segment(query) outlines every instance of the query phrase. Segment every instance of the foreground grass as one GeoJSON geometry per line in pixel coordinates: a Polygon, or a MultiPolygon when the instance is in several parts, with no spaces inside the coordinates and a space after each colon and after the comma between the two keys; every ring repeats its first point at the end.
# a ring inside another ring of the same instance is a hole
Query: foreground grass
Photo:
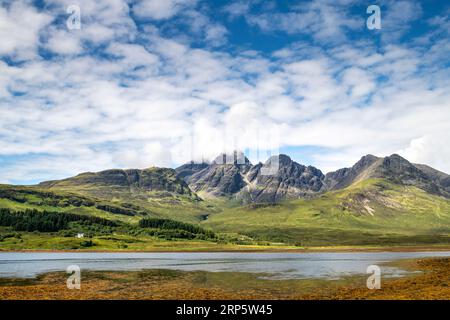
{"type": "Polygon", "coordinates": [[[405,262],[410,269],[423,271],[400,279],[383,279],[381,290],[367,290],[366,285],[366,276],[349,277],[337,280],[268,280],[263,278],[265,274],[258,274],[223,272],[218,273],[200,272],[186,272],[166,270],[152,270],[129,272],[82,272],[81,290],[69,290],[66,286],[67,275],[61,272],[44,274],[34,279],[0,279],[0,299],[123,299],[190,299],[194,300],[217,299],[341,299],[349,300],[358,299],[433,299],[450,300],[450,287],[448,281],[450,277],[450,258],[434,258],[409,261],[405,262]]]}

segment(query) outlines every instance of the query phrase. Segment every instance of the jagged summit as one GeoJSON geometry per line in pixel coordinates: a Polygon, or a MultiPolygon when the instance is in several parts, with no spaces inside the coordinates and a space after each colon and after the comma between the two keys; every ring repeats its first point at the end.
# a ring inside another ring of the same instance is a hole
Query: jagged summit
{"type": "Polygon", "coordinates": [[[433,194],[450,198],[450,176],[427,166],[411,163],[396,153],[386,157],[378,157],[370,154],[363,157],[351,167],[324,174],[317,168],[300,164],[284,154],[272,156],[264,162],[253,165],[242,152],[236,151],[230,154],[221,154],[210,163],[187,163],[175,169],[159,168],[150,168],[143,170],[132,169],[122,170],[118,169],[84,173],[71,178],[55,181],[49,181],[38,184],[41,188],[75,190],[97,196],[131,193],[148,192],[166,192],[177,195],[197,197],[196,192],[205,197],[211,196],[233,198],[243,202],[274,202],[286,199],[307,198],[324,192],[343,189],[364,180],[373,178],[386,180],[399,185],[414,186],[433,194]]]}
{"type": "Polygon", "coordinates": [[[344,168],[327,174],[325,178],[325,184],[328,190],[342,189],[356,182],[371,178],[377,178],[386,179],[397,184],[408,185],[412,185],[420,188],[428,192],[444,196],[450,196],[450,177],[444,173],[436,174],[437,170],[430,170],[421,165],[412,164],[409,161],[397,154],[391,154],[393,155],[382,158],[369,155],[362,157],[355,165],[350,168],[344,168]]]}
{"type": "Polygon", "coordinates": [[[306,167],[294,161],[288,156],[283,154],[270,157],[264,164],[260,163],[254,165],[241,153],[235,152],[231,155],[221,154],[210,165],[196,172],[189,176],[183,176],[193,191],[216,196],[235,197],[244,202],[271,202],[280,200],[286,198],[296,198],[313,194],[323,189],[323,180],[324,176],[320,170],[311,166],[306,167]]]}
{"type": "Polygon", "coordinates": [[[305,197],[322,190],[323,186],[323,182],[324,174],[318,169],[311,166],[306,167],[294,161],[287,155],[282,154],[278,156],[272,156],[265,162],[264,166],[260,164],[253,167],[246,176],[246,180],[248,184],[245,189],[238,195],[250,202],[275,202],[283,199],[305,197]]]}
{"type": "Polygon", "coordinates": [[[293,161],[289,156],[284,154],[279,154],[281,155],[276,155],[272,156],[266,161],[264,165],[268,166],[273,165],[280,164],[278,165],[283,166],[290,165],[293,161]]]}
{"type": "Polygon", "coordinates": [[[200,170],[185,178],[192,190],[196,192],[201,192],[215,196],[226,196],[234,194],[240,191],[246,184],[243,175],[245,174],[251,169],[252,165],[248,159],[243,153],[235,151],[233,154],[226,154],[224,153],[215,158],[215,160],[208,166],[201,170],[200,170]]]}
{"type": "Polygon", "coordinates": [[[350,185],[356,181],[367,169],[380,159],[373,155],[369,154],[365,156],[363,156],[356,164],[349,168],[343,168],[336,171],[327,173],[325,177],[325,181],[326,189],[331,190],[339,189],[344,188],[350,185]]]}
{"type": "Polygon", "coordinates": [[[421,165],[414,165],[396,153],[386,157],[379,157],[369,154],[364,156],[351,167],[337,170],[324,175],[322,171],[312,166],[305,166],[294,161],[287,155],[283,154],[272,156],[263,163],[252,165],[248,159],[241,153],[236,152],[232,155],[221,155],[209,165],[184,178],[192,189],[197,192],[202,191],[208,194],[231,197],[235,197],[245,202],[274,202],[282,199],[308,197],[318,193],[345,188],[353,184],[366,179],[375,178],[385,179],[397,184],[410,185],[416,186],[428,192],[444,196],[450,196],[450,176],[428,167],[421,165]]]}

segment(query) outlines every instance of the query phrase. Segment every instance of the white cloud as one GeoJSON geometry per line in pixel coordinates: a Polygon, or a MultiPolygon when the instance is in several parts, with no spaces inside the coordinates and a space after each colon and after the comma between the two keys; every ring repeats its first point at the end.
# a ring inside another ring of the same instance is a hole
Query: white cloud
{"type": "Polygon", "coordinates": [[[448,172],[448,160],[450,157],[450,148],[447,135],[444,132],[444,135],[435,134],[433,135],[426,135],[411,140],[409,146],[398,151],[399,154],[405,157],[414,163],[427,164],[438,170],[448,172]],[[439,150],[439,157],[436,156],[437,150],[439,150]]]}
{"type": "Polygon", "coordinates": [[[163,19],[167,19],[172,17],[185,8],[195,6],[198,0],[166,0],[162,1],[156,0],[139,0],[133,7],[134,14],[142,18],[149,18],[157,20],[163,19]]]}
{"type": "Polygon", "coordinates": [[[231,18],[235,18],[239,16],[243,16],[243,15],[247,14],[250,8],[250,4],[249,1],[236,1],[229,4],[225,5],[223,9],[231,18]]]}
{"type": "Polygon", "coordinates": [[[415,0],[391,0],[386,2],[382,12],[382,33],[384,40],[391,41],[402,36],[406,32],[410,31],[411,22],[421,17],[422,11],[421,4],[415,0]]]}
{"type": "Polygon", "coordinates": [[[50,36],[46,45],[47,49],[55,53],[63,55],[74,54],[78,54],[82,52],[82,46],[79,38],[70,33],[66,31],[60,30],[52,32],[50,36]]]}
{"type": "Polygon", "coordinates": [[[149,163],[154,166],[165,167],[170,167],[172,163],[172,157],[171,153],[162,143],[158,142],[152,142],[141,145],[135,147],[137,148],[128,148],[131,146],[124,144],[125,151],[117,153],[117,160],[123,167],[138,168],[145,168],[149,166],[149,163]]]}
{"type": "Polygon", "coordinates": [[[363,97],[372,92],[376,87],[375,83],[371,74],[362,69],[353,67],[346,69],[343,73],[343,84],[349,86],[349,96],[357,98],[363,97]]]}
{"type": "MultiPolygon", "coordinates": [[[[246,48],[233,48],[232,53],[214,47],[224,44],[226,32],[206,15],[189,9],[178,13],[185,19],[199,19],[189,32],[216,43],[201,48],[192,46],[184,38],[164,36],[156,26],[147,23],[143,33],[138,33],[126,1],[81,1],[82,25],[80,32],[68,32],[60,27],[42,22],[34,26],[28,35],[0,46],[0,57],[20,54],[25,61],[19,65],[10,65],[0,60],[0,156],[18,157],[15,163],[0,170],[0,181],[58,178],[81,172],[120,167],[170,166],[192,160],[211,159],[225,148],[254,148],[257,143],[264,149],[273,147],[273,140],[279,140],[281,146],[316,146],[322,151],[313,157],[314,164],[325,171],[351,165],[364,154],[371,153],[381,156],[399,152],[414,162],[423,162],[450,173],[448,148],[443,144],[450,139],[450,100],[448,67],[441,67],[439,55],[448,50],[448,42],[431,39],[433,45],[383,44],[379,50],[363,42],[334,43],[328,51],[307,41],[288,45],[271,56],[246,48]],[[52,60],[46,60],[36,54],[40,47],[58,54],[52,60]]],[[[315,30],[319,26],[307,26],[317,38],[341,37],[345,28],[357,28],[350,21],[349,26],[340,24],[334,29],[315,30]]],[[[312,15],[313,22],[325,9],[312,6],[297,9],[303,16],[312,15]]],[[[11,8],[0,12],[8,15],[8,27],[23,23],[19,17],[14,22],[11,8]]],[[[53,13],[64,12],[65,1],[54,1],[53,13]]],[[[48,16],[28,7],[29,14],[48,16]]]]}
{"type": "Polygon", "coordinates": [[[248,13],[245,16],[249,24],[257,27],[266,32],[275,31],[283,31],[289,34],[302,34],[310,36],[319,41],[324,41],[328,43],[340,42],[347,39],[345,31],[362,29],[365,23],[364,19],[352,17],[348,11],[350,1],[309,1],[292,6],[290,12],[264,12],[256,14],[248,13]]]}
{"type": "Polygon", "coordinates": [[[21,60],[30,59],[36,56],[36,50],[39,43],[39,33],[41,29],[50,23],[53,19],[50,15],[38,12],[36,9],[29,5],[27,1],[20,1],[13,1],[9,7],[0,7],[0,37],[1,41],[0,46],[0,55],[8,55],[16,59],[21,60]]]}

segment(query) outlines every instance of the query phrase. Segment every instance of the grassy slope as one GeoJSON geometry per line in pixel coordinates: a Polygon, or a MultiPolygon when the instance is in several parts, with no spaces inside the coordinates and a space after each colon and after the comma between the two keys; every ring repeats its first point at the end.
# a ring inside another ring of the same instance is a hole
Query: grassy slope
{"type": "MultiPolygon", "coordinates": [[[[92,193],[62,188],[49,190],[37,187],[0,185],[0,195],[10,198],[0,198],[0,208],[7,208],[17,211],[32,209],[88,215],[124,222],[135,226],[144,217],[169,217],[187,222],[199,222],[202,214],[207,208],[205,203],[190,200],[183,196],[175,197],[168,195],[159,195],[155,193],[140,194],[137,201],[131,197],[127,199],[127,193],[115,193],[122,195],[121,198],[116,197],[112,198],[105,194],[104,199],[92,196],[92,193]],[[134,215],[129,215],[111,212],[97,208],[97,204],[107,205],[112,207],[130,210],[134,215]],[[79,205],[74,200],[84,200],[88,205],[79,205]]],[[[150,236],[133,236],[120,232],[105,236],[97,235],[91,239],[96,245],[89,248],[84,248],[79,244],[88,239],[77,239],[73,237],[64,237],[56,233],[16,232],[8,227],[0,227],[0,236],[20,234],[20,237],[10,237],[0,240],[0,250],[20,250],[29,249],[52,250],[69,250],[73,249],[86,250],[145,250],[149,251],[168,250],[220,250],[216,248],[226,249],[231,245],[219,245],[213,241],[191,240],[178,240],[170,241],[150,236]]],[[[106,189],[98,188],[97,190],[104,191],[106,189]]]]}
{"type": "MultiPolygon", "coordinates": [[[[115,189],[112,197],[106,188],[95,188],[89,191],[82,191],[75,188],[60,188],[51,190],[35,187],[0,185],[0,208],[7,208],[17,211],[32,209],[88,215],[124,222],[135,226],[143,217],[154,217],[169,218],[190,223],[197,223],[202,220],[204,216],[218,211],[218,206],[223,203],[219,201],[207,202],[197,201],[187,196],[156,192],[133,192],[115,189]],[[99,204],[135,211],[132,215],[111,212],[94,207],[99,204]],[[83,200],[90,205],[73,205],[74,200],[83,200]],[[97,197],[92,196],[95,192],[97,197]]],[[[98,234],[91,239],[96,245],[85,249],[79,244],[88,239],[77,239],[73,237],[64,237],[56,233],[22,232],[16,232],[10,227],[0,227],[0,236],[9,235],[5,238],[0,240],[0,250],[23,250],[27,249],[62,250],[78,249],[83,250],[136,250],[157,251],[166,250],[170,251],[187,250],[213,251],[222,250],[239,250],[245,247],[232,242],[237,238],[226,235],[219,241],[203,240],[184,240],[180,239],[168,241],[156,236],[132,236],[123,232],[116,232],[112,235],[103,236],[98,234]]],[[[255,247],[251,245],[244,248],[249,249],[264,249],[264,246],[255,247]]]]}
{"type": "Polygon", "coordinates": [[[148,191],[144,192],[140,190],[126,188],[106,186],[82,186],[78,187],[70,186],[58,186],[58,189],[49,189],[53,192],[74,192],[89,197],[93,197],[105,200],[115,204],[128,203],[138,206],[153,216],[165,218],[169,218],[190,223],[195,223],[201,221],[204,215],[217,211],[214,205],[203,201],[199,201],[194,198],[187,195],[181,195],[173,193],[158,191],[148,191]]]}
{"type": "MultiPolygon", "coordinates": [[[[19,186],[0,185],[0,191],[5,190],[9,190],[14,192],[14,195],[20,197],[23,201],[15,201],[11,199],[4,198],[0,198],[0,208],[7,208],[18,211],[26,209],[32,209],[63,212],[70,213],[91,215],[112,220],[117,220],[128,223],[137,223],[142,217],[137,213],[133,216],[108,212],[104,210],[98,209],[96,207],[83,205],[79,206],[71,205],[59,205],[54,202],[61,202],[73,195],[73,193],[69,193],[65,191],[45,191],[35,188],[19,186]]],[[[79,198],[89,200],[95,203],[101,202],[97,199],[83,196],[79,198]]],[[[108,202],[101,201],[103,203],[108,204],[108,202]]]]}
{"type": "Polygon", "coordinates": [[[136,223],[144,216],[168,218],[190,223],[196,223],[202,220],[204,216],[210,214],[219,210],[216,203],[212,202],[197,201],[187,195],[178,195],[166,192],[143,192],[126,188],[98,186],[92,186],[88,188],[84,186],[74,187],[69,187],[59,186],[58,188],[44,189],[37,187],[33,187],[0,185],[0,192],[3,190],[10,190],[19,194],[19,196],[27,200],[23,203],[0,197],[0,208],[8,208],[17,210],[21,209],[32,208],[50,211],[59,211],[82,214],[89,214],[105,218],[131,223],[136,223]],[[91,206],[63,206],[53,203],[54,198],[61,199],[68,198],[71,196],[80,197],[96,203],[101,203],[113,206],[128,208],[131,205],[136,214],[131,216],[104,211],[91,206]],[[28,190],[33,194],[27,194],[28,190]]]}
{"type": "Polygon", "coordinates": [[[313,245],[380,245],[401,244],[450,243],[450,200],[431,195],[415,187],[395,185],[380,179],[369,179],[345,189],[324,194],[314,199],[292,201],[256,209],[252,206],[228,209],[221,213],[212,215],[203,224],[215,230],[226,232],[240,232],[250,236],[275,241],[294,243],[304,246],[313,245]]]}

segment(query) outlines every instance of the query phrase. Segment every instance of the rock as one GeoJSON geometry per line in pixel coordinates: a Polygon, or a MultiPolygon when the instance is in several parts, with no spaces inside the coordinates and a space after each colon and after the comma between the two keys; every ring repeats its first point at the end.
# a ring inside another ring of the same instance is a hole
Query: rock
{"type": "Polygon", "coordinates": [[[178,177],[182,179],[186,180],[194,174],[206,168],[210,164],[206,163],[197,163],[191,162],[183,165],[175,169],[177,176],[178,177]]]}
{"type": "Polygon", "coordinates": [[[240,191],[246,184],[243,177],[250,169],[252,165],[248,159],[241,154],[235,152],[235,153],[231,155],[221,154],[207,167],[202,170],[191,175],[187,180],[191,189],[197,192],[202,191],[217,196],[230,196],[240,191]]]}

